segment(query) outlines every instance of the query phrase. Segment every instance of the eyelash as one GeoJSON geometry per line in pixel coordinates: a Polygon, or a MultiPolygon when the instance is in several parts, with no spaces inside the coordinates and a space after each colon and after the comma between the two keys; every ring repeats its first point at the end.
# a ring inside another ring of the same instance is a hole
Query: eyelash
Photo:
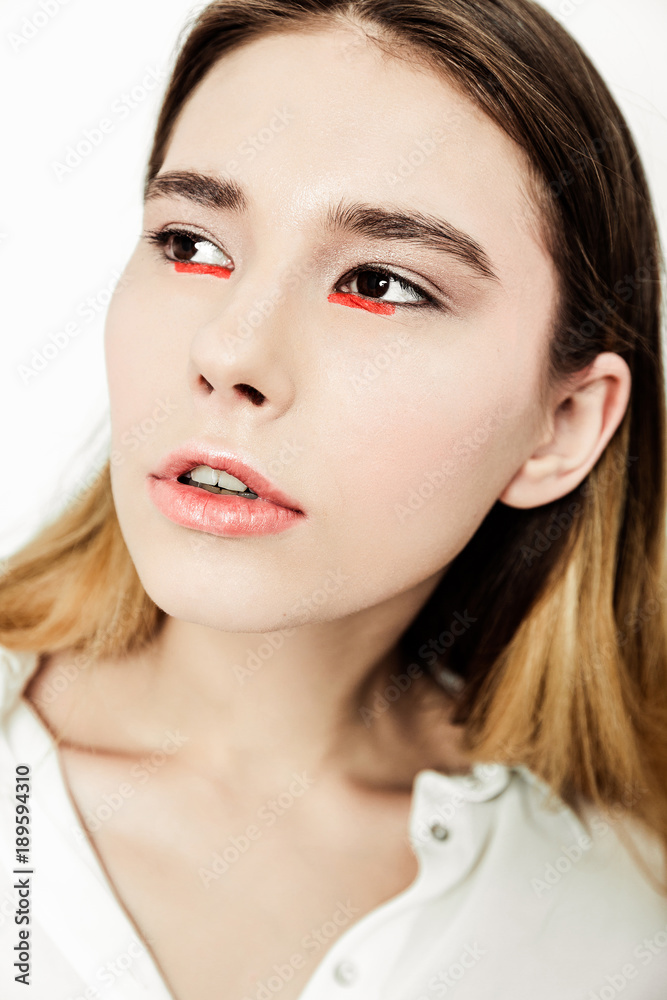
{"type": "MultiPolygon", "coordinates": [[[[367,264],[358,266],[344,275],[337,284],[347,284],[364,271],[369,271],[381,274],[398,282],[403,288],[415,291],[424,298],[425,302],[416,302],[392,303],[396,308],[431,309],[446,311],[447,307],[419,285],[403,277],[384,265],[372,264],[367,264]]],[[[209,242],[222,252],[227,253],[208,237],[191,230],[176,228],[169,228],[161,230],[148,230],[143,237],[151,244],[157,247],[159,259],[174,263],[173,259],[166,256],[165,248],[172,236],[184,236],[191,239],[198,238],[209,242]]],[[[380,299],[370,301],[389,301],[380,299]]]]}

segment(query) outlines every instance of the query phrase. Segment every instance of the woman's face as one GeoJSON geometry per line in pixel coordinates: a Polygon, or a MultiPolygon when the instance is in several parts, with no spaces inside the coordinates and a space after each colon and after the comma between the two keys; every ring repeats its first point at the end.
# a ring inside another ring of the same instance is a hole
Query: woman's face
{"type": "Polygon", "coordinates": [[[418,66],[381,55],[350,29],[265,37],[223,58],[195,91],[178,120],[159,177],[179,173],[178,183],[156,185],[145,206],[145,231],[178,230],[160,244],[141,237],[109,310],[106,343],[113,435],[111,468],[114,496],[124,537],[147,592],[170,615],[212,627],[252,633],[336,618],[434,585],[530,455],[545,426],[538,399],[556,287],[553,265],[534,232],[522,154],[507,136],[450,85],[418,66]],[[234,455],[292,499],[303,513],[283,523],[273,507],[264,532],[248,532],[220,505],[267,505],[172,482],[156,493],[154,478],[174,450],[192,444],[234,455]],[[209,182],[206,197],[183,174],[195,172],[233,183],[241,198],[209,182]],[[201,514],[204,497],[214,517],[199,529],[181,521],[184,506],[201,514]]]}

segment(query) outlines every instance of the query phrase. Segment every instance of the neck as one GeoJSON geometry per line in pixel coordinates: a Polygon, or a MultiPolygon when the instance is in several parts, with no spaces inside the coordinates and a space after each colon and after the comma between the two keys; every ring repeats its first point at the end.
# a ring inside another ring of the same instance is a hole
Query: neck
{"type": "MultiPolygon", "coordinates": [[[[409,790],[416,773],[427,766],[447,772],[468,771],[470,762],[462,748],[462,727],[449,723],[454,703],[422,666],[408,673],[397,652],[397,642],[438,581],[430,580],[413,590],[343,618],[262,634],[231,633],[167,616],[151,645],[122,658],[95,662],[48,711],[49,721],[62,741],[81,748],[140,757],[162,744],[168,734],[178,732],[183,738],[178,759],[195,772],[222,781],[274,784],[295,772],[326,776],[367,788],[409,790]]],[[[39,683],[34,687],[35,703],[40,706],[39,683]]]]}
{"type": "Polygon", "coordinates": [[[144,679],[146,698],[150,698],[151,737],[159,743],[160,733],[175,726],[190,736],[186,751],[192,763],[215,773],[255,776],[260,772],[289,772],[306,769],[315,774],[339,772],[360,783],[410,785],[416,771],[427,765],[452,770],[466,769],[460,747],[461,729],[448,724],[452,703],[423,669],[407,674],[395,648],[401,634],[423,601],[422,595],[412,594],[337,620],[261,634],[229,633],[168,617],[159,636],[146,653],[144,679]],[[392,676],[400,679],[399,697],[392,676]]]}

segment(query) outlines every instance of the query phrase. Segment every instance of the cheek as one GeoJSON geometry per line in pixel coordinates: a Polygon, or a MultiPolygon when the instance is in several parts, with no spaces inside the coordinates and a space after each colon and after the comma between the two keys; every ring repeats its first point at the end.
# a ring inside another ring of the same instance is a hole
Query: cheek
{"type": "Polygon", "coordinates": [[[514,416],[491,398],[484,405],[470,406],[460,411],[445,407],[432,410],[427,416],[413,413],[384,421],[371,446],[372,464],[376,470],[372,490],[364,490],[366,502],[373,502],[377,513],[391,522],[401,523],[402,508],[421,512],[420,521],[426,526],[447,512],[457,525],[478,520],[501,492],[510,459],[505,444],[515,422],[514,416]]]}
{"type": "Polygon", "coordinates": [[[354,442],[345,447],[344,472],[356,486],[346,496],[360,512],[367,544],[388,546],[387,559],[429,559],[437,567],[453,556],[465,544],[529,453],[533,431],[536,388],[529,358],[517,364],[512,352],[488,351],[476,353],[467,350],[465,359],[454,350],[437,372],[416,358],[393,371],[389,369],[356,395],[355,403],[341,418],[338,437],[354,442]]]}
{"type": "Polygon", "coordinates": [[[156,283],[141,276],[139,267],[130,262],[126,273],[127,281],[115,294],[109,307],[105,329],[105,355],[113,434],[116,439],[129,425],[145,420],[165,394],[173,395],[176,388],[176,376],[187,362],[186,345],[177,331],[187,329],[186,316],[180,317],[156,283]]]}

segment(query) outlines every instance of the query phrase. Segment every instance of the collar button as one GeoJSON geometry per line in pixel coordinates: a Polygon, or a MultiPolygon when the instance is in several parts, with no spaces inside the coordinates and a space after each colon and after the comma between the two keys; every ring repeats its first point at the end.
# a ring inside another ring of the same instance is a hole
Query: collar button
{"type": "Polygon", "coordinates": [[[430,827],[430,831],[433,837],[437,840],[442,841],[446,840],[449,836],[449,830],[439,822],[434,822],[430,827]]]}
{"type": "Polygon", "coordinates": [[[357,969],[353,962],[345,960],[338,963],[335,967],[333,971],[334,978],[340,985],[349,986],[353,984],[357,977],[357,969]]]}

